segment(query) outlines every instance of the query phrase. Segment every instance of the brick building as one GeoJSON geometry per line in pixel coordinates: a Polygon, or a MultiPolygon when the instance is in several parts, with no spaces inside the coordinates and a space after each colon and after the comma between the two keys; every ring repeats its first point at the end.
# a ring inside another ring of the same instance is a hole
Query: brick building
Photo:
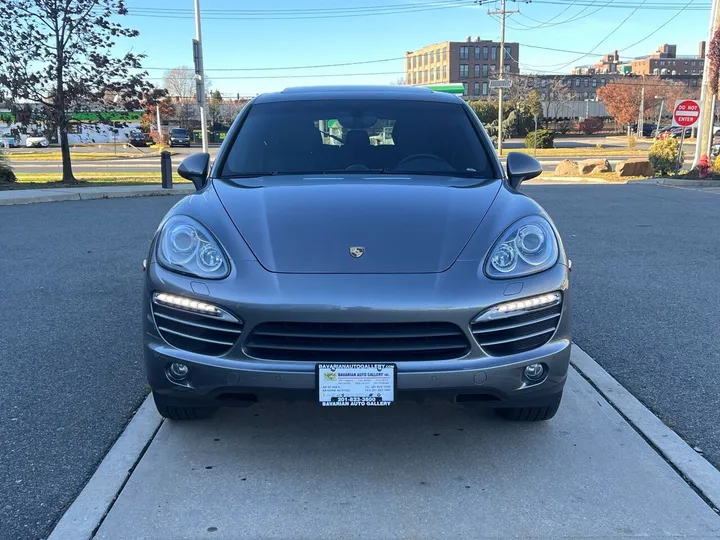
{"type": "MultiPolygon", "coordinates": [[[[468,36],[464,42],[447,41],[426,46],[414,51],[407,51],[406,58],[405,79],[407,84],[416,85],[444,83],[461,83],[465,86],[464,95],[476,99],[490,95],[489,81],[499,78],[500,43],[468,36]]],[[[519,73],[519,43],[505,42],[504,69],[506,73],[515,74],[519,73]]]]}
{"type": "Polygon", "coordinates": [[[698,44],[698,51],[696,55],[677,55],[677,45],[662,44],[656,52],[645,57],[640,57],[630,61],[631,72],[636,75],[701,75],[703,71],[705,56],[705,42],[703,41],[698,44]]]}

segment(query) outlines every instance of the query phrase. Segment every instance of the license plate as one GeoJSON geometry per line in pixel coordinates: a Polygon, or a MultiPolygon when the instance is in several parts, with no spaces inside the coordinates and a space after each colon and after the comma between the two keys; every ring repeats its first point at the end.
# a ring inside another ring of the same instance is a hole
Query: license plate
{"type": "Polygon", "coordinates": [[[322,406],[388,406],[394,401],[396,386],[396,364],[341,364],[317,364],[317,379],[318,397],[322,406]]]}

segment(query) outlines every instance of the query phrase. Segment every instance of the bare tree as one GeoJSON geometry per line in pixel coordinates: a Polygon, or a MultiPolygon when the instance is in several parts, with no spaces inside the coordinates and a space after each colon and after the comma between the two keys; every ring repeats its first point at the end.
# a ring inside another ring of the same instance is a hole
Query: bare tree
{"type": "Polygon", "coordinates": [[[196,76],[194,70],[186,66],[181,66],[165,72],[163,77],[166,90],[171,98],[176,98],[182,102],[191,100],[196,95],[196,76]]]}
{"type": "Polygon", "coordinates": [[[68,136],[71,112],[79,107],[91,107],[98,112],[114,108],[136,109],[152,87],[143,80],[147,74],[140,71],[143,56],[129,52],[117,55],[117,38],[133,38],[139,34],[136,30],[126,28],[114,21],[115,17],[128,14],[124,0],[7,0],[0,3],[0,88],[4,88],[14,108],[22,108],[30,102],[49,113],[49,123],[59,131],[63,168],[62,181],[68,183],[76,182],[72,170],[68,136]],[[108,103],[107,96],[118,96],[108,103]]]}
{"type": "Polygon", "coordinates": [[[544,93],[544,97],[542,99],[543,115],[547,122],[552,118],[557,124],[558,118],[564,118],[563,112],[568,108],[567,104],[573,100],[573,94],[571,89],[565,83],[566,79],[562,77],[556,77],[547,81],[545,88],[540,85],[541,97],[544,93]]]}
{"type": "Polygon", "coordinates": [[[390,83],[392,85],[406,85],[407,83],[406,79],[403,75],[403,77],[400,77],[390,83]]]}

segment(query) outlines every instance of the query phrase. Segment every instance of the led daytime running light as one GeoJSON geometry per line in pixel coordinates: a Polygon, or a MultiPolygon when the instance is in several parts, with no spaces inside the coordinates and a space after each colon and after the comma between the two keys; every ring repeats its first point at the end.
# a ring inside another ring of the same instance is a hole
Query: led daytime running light
{"type": "Polygon", "coordinates": [[[173,295],[165,293],[155,293],[153,296],[153,300],[159,304],[186,310],[217,316],[221,315],[220,311],[216,306],[203,302],[180,296],[173,295]]]}
{"type": "Polygon", "coordinates": [[[498,305],[495,308],[498,312],[503,313],[510,312],[549,305],[559,301],[559,293],[552,293],[544,295],[507,303],[498,305]]]}

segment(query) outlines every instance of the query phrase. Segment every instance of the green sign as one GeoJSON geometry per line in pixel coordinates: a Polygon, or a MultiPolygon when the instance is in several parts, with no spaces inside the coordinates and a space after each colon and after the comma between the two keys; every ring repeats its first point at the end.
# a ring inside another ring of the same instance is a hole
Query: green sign
{"type": "Polygon", "coordinates": [[[442,84],[438,84],[424,85],[425,87],[437,92],[456,94],[460,95],[464,94],[464,85],[461,83],[450,83],[442,84]]]}
{"type": "Polygon", "coordinates": [[[140,122],[142,116],[142,112],[136,111],[124,111],[122,112],[80,112],[72,113],[71,117],[71,121],[87,123],[114,122],[140,122]]]}

